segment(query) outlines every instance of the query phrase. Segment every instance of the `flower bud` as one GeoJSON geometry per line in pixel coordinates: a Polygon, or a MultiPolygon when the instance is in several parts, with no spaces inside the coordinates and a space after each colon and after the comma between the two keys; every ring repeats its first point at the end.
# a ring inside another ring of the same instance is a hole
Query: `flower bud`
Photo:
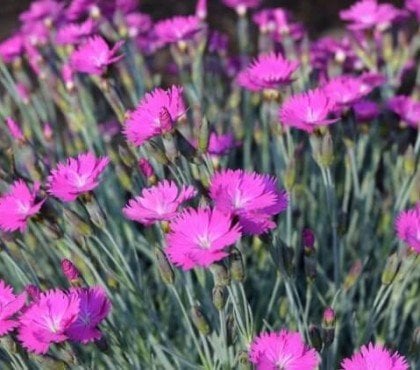
{"type": "Polygon", "coordinates": [[[132,167],[135,165],[136,159],[130,151],[125,146],[119,145],[118,148],[119,158],[120,156],[121,160],[126,166],[131,168],[132,167]]]}
{"type": "Polygon", "coordinates": [[[400,263],[397,253],[392,253],[387,259],[386,265],[381,277],[382,284],[387,285],[389,285],[394,279],[399,269],[400,263]]]}
{"type": "Polygon", "coordinates": [[[174,123],[171,116],[169,111],[166,107],[162,107],[159,113],[159,117],[160,127],[161,128],[163,133],[167,133],[171,131],[173,131],[172,130],[174,123]]]}
{"type": "Polygon", "coordinates": [[[236,335],[236,329],[235,320],[232,314],[228,314],[226,318],[226,329],[227,345],[229,346],[235,343],[236,335]]]}
{"type": "Polygon", "coordinates": [[[248,353],[245,351],[240,351],[237,356],[236,360],[237,368],[240,370],[250,370],[252,369],[251,362],[250,364],[248,353]]]}
{"type": "Polygon", "coordinates": [[[321,136],[316,135],[318,134],[311,135],[311,142],[313,158],[319,166],[324,168],[328,167],[332,164],[334,159],[333,150],[333,144],[331,135],[328,131],[321,136]]]}
{"type": "Polygon", "coordinates": [[[284,185],[286,189],[286,190],[290,192],[293,188],[296,182],[296,164],[294,160],[290,160],[285,170],[283,178],[284,185]]]}
{"type": "Polygon", "coordinates": [[[97,348],[102,352],[107,352],[109,349],[109,345],[107,340],[103,335],[102,337],[94,342],[97,348]]]}
{"type": "Polygon", "coordinates": [[[219,311],[223,309],[226,303],[226,288],[223,286],[216,286],[213,288],[212,295],[212,300],[215,307],[219,311]]]}
{"type": "Polygon", "coordinates": [[[51,140],[53,136],[53,131],[51,125],[47,122],[46,122],[43,127],[43,135],[46,141],[51,141],[51,140]]]}
{"type": "Polygon", "coordinates": [[[207,17],[207,0],[198,0],[196,5],[195,14],[200,20],[205,20],[207,17]]]}
{"type": "Polygon", "coordinates": [[[403,162],[404,170],[408,176],[410,176],[414,174],[416,167],[416,159],[413,147],[412,145],[409,145],[407,149],[404,154],[404,158],[403,162]]]}
{"type": "Polygon", "coordinates": [[[318,326],[314,325],[310,325],[309,330],[309,336],[312,347],[316,349],[319,352],[321,350],[322,346],[322,341],[321,332],[318,326]]]}
{"type": "Polygon", "coordinates": [[[199,129],[198,144],[198,148],[200,152],[205,153],[206,153],[209,145],[209,140],[210,136],[209,125],[207,119],[203,118],[199,129]]]}
{"type": "Polygon", "coordinates": [[[210,334],[211,330],[207,319],[201,309],[199,305],[194,305],[191,309],[191,315],[192,321],[195,326],[200,333],[204,335],[206,335],[210,334]]]}
{"type": "Polygon", "coordinates": [[[363,268],[362,261],[358,258],[353,264],[349,272],[344,281],[344,290],[347,290],[351,288],[355,284],[361,273],[363,268]]]}
{"type": "Polygon", "coordinates": [[[29,285],[25,286],[25,291],[27,294],[30,300],[34,302],[37,302],[41,294],[41,290],[36,285],[32,284],[27,284],[29,285]]]}
{"type": "Polygon", "coordinates": [[[64,208],[63,212],[66,219],[70,221],[70,223],[73,227],[73,231],[77,234],[79,234],[83,236],[91,236],[93,232],[93,231],[90,225],[83,221],[83,219],[75,212],[67,208],[64,208]]]}
{"type": "Polygon", "coordinates": [[[302,233],[302,240],[305,253],[309,254],[314,251],[315,237],[315,236],[312,230],[308,228],[305,228],[302,233]]]}
{"type": "Polygon", "coordinates": [[[68,280],[72,285],[77,283],[80,279],[80,273],[79,271],[73,263],[68,259],[63,259],[61,262],[61,269],[63,273],[68,280]]]}
{"type": "Polygon", "coordinates": [[[173,284],[175,279],[175,275],[172,267],[167,258],[165,253],[159,248],[157,247],[154,252],[155,258],[160,275],[165,284],[169,285],[173,284]]]}
{"type": "Polygon", "coordinates": [[[232,278],[233,279],[237,281],[242,282],[245,278],[245,271],[241,252],[236,248],[233,248],[231,252],[229,257],[230,267],[230,274],[232,278]]]}
{"type": "Polygon", "coordinates": [[[6,117],[6,124],[8,128],[10,134],[13,138],[19,142],[23,142],[25,141],[25,137],[21,129],[17,123],[18,122],[14,121],[11,117],[6,117]]]}
{"type": "Polygon", "coordinates": [[[323,315],[322,326],[323,331],[322,334],[323,342],[326,347],[330,345],[331,345],[334,340],[335,334],[335,323],[336,317],[335,312],[331,307],[327,307],[324,311],[323,315]]]}
{"type": "Polygon", "coordinates": [[[224,286],[226,286],[230,284],[230,275],[229,271],[226,267],[222,262],[218,262],[211,265],[210,269],[213,275],[215,285],[224,286]]]}
{"type": "Polygon", "coordinates": [[[138,165],[141,172],[144,177],[149,178],[156,175],[153,168],[150,162],[145,158],[140,158],[138,162],[138,165]]]}
{"type": "Polygon", "coordinates": [[[94,225],[101,229],[105,227],[106,223],[105,219],[107,218],[99,206],[97,201],[93,198],[91,197],[87,197],[89,198],[85,198],[85,206],[90,218],[94,225]]]}
{"type": "Polygon", "coordinates": [[[148,150],[148,151],[153,157],[157,162],[163,165],[167,165],[170,162],[168,157],[159,145],[152,141],[149,141],[148,150]]]}

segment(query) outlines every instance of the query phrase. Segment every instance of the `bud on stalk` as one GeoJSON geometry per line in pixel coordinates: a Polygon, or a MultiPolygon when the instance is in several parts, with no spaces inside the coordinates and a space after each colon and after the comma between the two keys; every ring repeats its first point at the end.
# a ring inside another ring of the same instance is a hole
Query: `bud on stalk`
{"type": "Polygon", "coordinates": [[[156,247],[154,252],[155,258],[156,263],[161,277],[165,284],[166,284],[170,285],[174,283],[175,277],[174,271],[165,254],[160,248],[156,247]]]}
{"type": "Polygon", "coordinates": [[[191,309],[191,318],[193,323],[197,329],[201,334],[206,335],[210,334],[211,330],[207,319],[201,309],[199,305],[194,305],[191,309]]]}
{"type": "Polygon", "coordinates": [[[324,311],[323,315],[322,326],[322,337],[325,348],[326,347],[330,346],[334,340],[335,334],[335,325],[336,317],[335,312],[331,307],[327,307],[324,311]]]}
{"type": "Polygon", "coordinates": [[[216,286],[213,288],[212,295],[212,300],[214,305],[217,310],[221,311],[224,307],[226,303],[226,288],[223,286],[216,286]]]}
{"type": "Polygon", "coordinates": [[[244,281],[245,277],[245,271],[241,252],[236,248],[233,248],[231,252],[229,257],[230,265],[230,274],[233,279],[240,282],[244,281]]]}

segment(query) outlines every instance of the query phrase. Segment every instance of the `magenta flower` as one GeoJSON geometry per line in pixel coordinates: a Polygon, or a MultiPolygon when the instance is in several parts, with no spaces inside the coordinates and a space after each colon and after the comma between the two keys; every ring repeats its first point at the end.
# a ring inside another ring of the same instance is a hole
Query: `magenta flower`
{"type": "Polygon", "coordinates": [[[195,11],[195,16],[201,20],[205,20],[207,17],[207,0],[197,0],[195,11]]]}
{"type": "Polygon", "coordinates": [[[130,200],[123,210],[123,213],[127,219],[136,221],[145,225],[150,225],[158,221],[170,220],[176,216],[179,206],[184,202],[194,197],[197,192],[192,186],[178,186],[172,181],[165,180],[150,188],[143,189],[141,195],[135,198],[130,200]]]}
{"type": "Polygon", "coordinates": [[[399,116],[400,116],[401,120],[407,124],[415,128],[419,128],[420,122],[420,102],[406,96],[400,95],[392,98],[388,101],[388,108],[399,116]]]}
{"type": "Polygon", "coordinates": [[[213,263],[221,260],[228,255],[226,248],[234,244],[241,236],[240,228],[237,224],[233,224],[230,216],[215,209],[205,208],[195,209],[189,208],[180,214],[170,225],[171,231],[168,235],[166,240],[167,244],[166,252],[171,262],[184,270],[188,270],[197,267],[208,267],[213,263]]]}
{"type": "Polygon", "coordinates": [[[123,43],[123,41],[117,42],[111,50],[105,40],[100,36],[93,36],[88,38],[86,42],[78,47],[71,55],[70,60],[71,67],[76,71],[96,75],[101,75],[106,72],[107,67],[112,64],[117,62],[123,58],[123,55],[116,55],[123,43]]]}
{"type": "Polygon", "coordinates": [[[8,193],[0,197],[0,229],[7,231],[14,231],[18,230],[22,233],[26,228],[28,219],[35,215],[39,212],[44,201],[36,202],[36,196],[39,189],[39,183],[35,184],[32,190],[29,189],[28,185],[21,180],[17,180],[12,185],[8,193]]]}
{"type": "Polygon", "coordinates": [[[396,229],[397,233],[399,239],[404,242],[408,245],[418,253],[420,253],[420,203],[417,206],[411,209],[402,212],[397,216],[395,224],[396,229]]]}
{"type": "Polygon", "coordinates": [[[257,370],[273,370],[277,369],[290,370],[315,370],[320,362],[319,357],[316,351],[305,344],[298,332],[290,332],[286,330],[272,333],[262,333],[253,340],[250,347],[249,357],[251,362],[255,365],[257,370]]]}
{"type": "Polygon", "coordinates": [[[262,0],[222,0],[225,5],[236,10],[236,11],[239,15],[243,15],[248,11],[246,10],[256,8],[260,5],[261,1],[262,0]]]}
{"type": "Polygon", "coordinates": [[[22,293],[18,295],[15,295],[11,286],[7,285],[3,280],[0,280],[0,337],[5,335],[11,331],[19,325],[19,322],[14,318],[19,311],[21,310],[25,303],[26,298],[26,294],[22,293]]]}
{"type": "Polygon", "coordinates": [[[279,116],[281,124],[292,127],[311,133],[319,126],[329,125],[337,121],[339,118],[329,118],[335,107],[334,101],[328,97],[322,89],[316,89],[310,91],[298,94],[292,96],[284,102],[279,112],[279,116]]]}
{"type": "Polygon", "coordinates": [[[265,175],[239,170],[232,170],[228,169],[214,174],[211,180],[210,189],[210,196],[214,202],[215,208],[225,213],[238,217],[239,223],[242,229],[245,234],[261,234],[275,227],[276,226],[271,217],[283,211],[287,208],[288,200],[286,192],[278,189],[275,178],[265,175]]]}
{"type": "Polygon", "coordinates": [[[48,352],[49,348],[52,343],[60,343],[68,339],[65,331],[78,319],[80,298],[74,294],[68,294],[59,290],[51,290],[41,294],[38,301],[34,302],[20,317],[20,324],[18,338],[26,349],[37,354],[44,354],[48,352]]]}
{"type": "Polygon", "coordinates": [[[79,24],[77,23],[68,23],[59,29],[56,35],[55,40],[58,45],[74,45],[78,44],[93,33],[95,25],[91,19],[89,19],[84,22],[79,24]]]}
{"type": "Polygon", "coordinates": [[[234,135],[231,133],[223,134],[219,135],[214,132],[213,131],[210,135],[208,147],[207,151],[211,155],[217,156],[221,156],[226,154],[236,145],[234,135]]]}
{"type": "Polygon", "coordinates": [[[406,359],[397,352],[392,354],[391,352],[379,345],[374,345],[372,342],[361,347],[360,352],[354,354],[351,358],[347,358],[342,361],[341,366],[341,370],[369,370],[373,369],[390,370],[408,370],[409,368],[407,364],[406,359]]]}
{"type": "Polygon", "coordinates": [[[72,0],[70,4],[66,10],[66,17],[70,20],[74,21],[79,20],[88,16],[96,19],[103,13],[109,13],[109,9],[104,9],[104,1],[98,0],[72,0]]]}
{"type": "Polygon", "coordinates": [[[125,131],[128,141],[137,146],[141,145],[146,141],[152,138],[163,134],[172,130],[174,123],[182,116],[186,113],[186,110],[182,96],[183,91],[182,87],[173,86],[169,89],[165,90],[158,88],[145,95],[137,107],[135,111],[131,112],[129,117],[125,124],[125,131]],[[167,122],[168,113],[171,122],[167,122]]]}
{"type": "Polygon", "coordinates": [[[9,130],[10,135],[16,140],[19,141],[24,141],[25,139],[25,137],[21,129],[17,123],[18,122],[14,121],[11,117],[6,117],[6,124],[9,130]]]}
{"type": "Polygon", "coordinates": [[[60,3],[54,0],[38,0],[32,2],[29,9],[21,14],[18,18],[23,22],[28,23],[32,23],[45,20],[48,18],[52,21],[56,20],[61,14],[64,7],[64,3],[60,3]]]}
{"type": "Polygon", "coordinates": [[[378,106],[375,102],[367,100],[361,100],[353,105],[353,109],[357,122],[365,123],[370,122],[376,118],[379,114],[379,110],[378,106]]]}
{"type": "Polygon", "coordinates": [[[261,91],[265,89],[276,89],[283,85],[291,84],[292,80],[292,75],[299,66],[299,62],[295,61],[290,61],[284,58],[281,54],[270,53],[261,55],[256,59],[245,69],[240,72],[238,76],[238,84],[243,87],[252,91],[261,91]]]}
{"type": "Polygon", "coordinates": [[[71,323],[67,328],[65,332],[69,339],[75,341],[85,344],[101,338],[102,334],[98,327],[98,326],[109,314],[111,307],[111,303],[102,287],[96,286],[97,287],[81,288],[72,289],[69,295],[75,296],[77,301],[79,301],[79,311],[76,320],[71,323]]]}
{"type": "Polygon", "coordinates": [[[109,163],[108,157],[96,158],[93,153],[89,152],[84,154],[80,154],[75,158],[70,158],[64,163],[59,163],[56,169],[53,169],[48,179],[48,183],[49,193],[54,196],[65,202],[69,202],[73,201],[79,196],[92,190],[98,186],[99,182],[98,178],[109,163]]]}
{"type": "Polygon", "coordinates": [[[0,43],[0,57],[6,64],[13,61],[22,55],[24,48],[23,38],[20,34],[16,34],[6,39],[0,43]]]}
{"type": "Polygon", "coordinates": [[[156,23],[154,28],[156,35],[161,42],[165,44],[180,42],[185,42],[191,40],[195,34],[197,34],[203,27],[199,18],[195,16],[176,16],[171,18],[160,21],[156,23]]]}
{"type": "Polygon", "coordinates": [[[350,8],[340,12],[340,18],[345,21],[349,22],[348,29],[355,31],[374,29],[382,31],[386,29],[396,20],[401,16],[401,11],[390,4],[378,4],[376,0],[362,0],[352,5],[350,8]]]}
{"type": "Polygon", "coordinates": [[[406,0],[405,3],[405,8],[411,12],[416,16],[417,20],[420,20],[420,0],[406,0]]]}
{"type": "Polygon", "coordinates": [[[147,34],[152,28],[152,20],[150,16],[146,14],[139,12],[134,12],[128,14],[124,16],[124,22],[127,28],[128,34],[129,36],[134,38],[141,34],[147,34]]]}

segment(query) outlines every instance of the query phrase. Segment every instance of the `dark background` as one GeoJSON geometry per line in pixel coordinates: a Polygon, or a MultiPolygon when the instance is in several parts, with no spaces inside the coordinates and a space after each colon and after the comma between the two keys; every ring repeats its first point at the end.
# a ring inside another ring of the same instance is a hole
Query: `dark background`
{"type": "MultiPolygon", "coordinates": [[[[321,33],[328,29],[336,27],[340,25],[338,14],[339,10],[347,7],[356,1],[350,0],[265,0],[262,5],[274,7],[279,6],[287,8],[293,11],[297,19],[303,21],[311,34],[314,35],[321,33]]],[[[194,12],[196,0],[140,0],[142,11],[150,14],[156,19],[167,17],[176,14],[190,14],[194,12]]],[[[17,18],[19,13],[27,8],[31,2],[30,0],[0,0],[0,38],[7,36],[17,25],[17,18]]],[[[226,8],[221,2],[221,0],[208,0],[209,10],[209,17],[210,23],[223,30],[230,29],[233,25],[235,18],[234,12],[226,8]]],[[[400,6],[404,0],[390,0],[389,2],[400,6]]]]}

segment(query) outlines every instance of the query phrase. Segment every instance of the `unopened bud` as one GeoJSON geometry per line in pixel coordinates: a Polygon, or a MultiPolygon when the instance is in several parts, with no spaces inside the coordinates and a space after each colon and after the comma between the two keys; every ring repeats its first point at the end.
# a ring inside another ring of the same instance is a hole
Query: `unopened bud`
{"type": "Polygon", "coordinates": [[[319,352],[321,350],[322,346],[322,341],[321,332],[318,326],[314,325],[310,325],[309,330],[309,336],[312,347],[316,349],[319,352]]]}
{"type": "Polygon", "coordinates": [[[252,369],[251,362],[250,364],[248,353],[245,351],[240,351],[237,356],[236,362],[237,364],[238,369],[243,370],[250,370],[252,369]]]}
{"type": "Polygon", "coordinates": [[[43,129],[43,135],[46,141],[51,141],[51,140],[53,136],[53,131],[51,126],[48,122],[44,124],[43,129]]]}
{"type": "Polygon", "coordinates": [[[399,269],[400,263],[398,256],[396,253],[392,253],[387,259],[386,265],[381,278],[382,284],[387,285],[391,283],[394,279],[399,269]]]}
{"type": "Polygon", "coordinates": [[[144,177],[148,178],[155,175],[154,169],[153,168],[150,162],[145,158],[140,158],[138,162],[138,165],[140,170],[144,177]]]}
{"type": "Polygon", "coordinates": [[[306,254],[310,254],[314,251],[315,237],[315,236],[312,230],[308,228],[305,228],[302,233],[302,240],[305,253],[306,254]]]}
{"type": "Polygon", "coordinates": [[[31,301],[36,302],[39,300],[41,294],[41,290],[36,285],[30,284],[25,287],[25,291],[31,301]]]}
{"type": "Polygon", "coordinates": [[[70,222],[70,223],[73,227],[73,231],[77,234],[79,234],[83,236],[88,236],[92,235],[93,232],[91,226],[82,220],[82,218],[76,213],[67,208],[64,208],[63,213],[64,211],[64,215],[70,222]]]}
{"type": "Polygon", "coordinates": [[[79,271],[73,263],[68,259],[63,259],[61,262],[61,269],[63,273],[68,280],[72,285],[78,283],[78,282],[80,278],[80,273],[79,271]]]}
{"type": "Polygon", "coordinates": [[[230,274],[232,278],[233,279],[240,282],[244,280],[245,278],[245,271],[241,252],[236,248],[233,248],[231,252],[229,257],[230,267],[230,274]]]}
{"type": "Polygon", "coordinates": [[[170,162],[168,157],[159,145],[152,141],[149,141],[148,151],[159,164],[166,165],[170,162]]]}
{"type": "Polygon", "coordinates": [[[85,206],[90,218],[94,225],[101,229],[105,228],[105,220],[106,216],[105,215],[99,206],[97,201],[93,198],[89,197],[90,198],[85,198],[85,206]]]}
{"type": "Polygon", "coordinates": [[[155,259],[161,277],[165,284],[173,284],[175,279],[175,275],[172,267],[167,258],[165,253],[159,248],[155,248],[154,255],[155,253],[155,259]]]}
{"type": "Polygon", "coordinates": [[[119,144],[118,149],[119,156],[124,164],[128,167],[130,167],[130,168],[134,166],[136,162],[136,159],[130,151],[124,146],[120,145],[119,144]]]}
{"type": "Polygon", "coordinates": [[[285,170],[283,180],[286,190],[290,192],[293,188],[296,182],[296,164],[294,160],[293,160],[288,163],[288,164],[285,170]]]}
{"type": "Polygon", "coordinates": [[[362,261],[358,258],[353,264],[350,270],[344,281],[344,289],[347,290],[351,288],[355,284],[361,273],[363,268],[362,261]]]}
{"type": "Polygon", "coordinates": [[[227,345],[229,346],[235,343],[236,335],[236,329],[235,320],[232,314],[228,314],[226,318],[226,329],[227,345]]]}
{"type": "Polygon", "coordinates": [[[198,161],[197,152],[196,148],[177,130],[176,129],[175,136],[176,140],[179,151],[187,160],[192,161],[198,161]]]}
{"type": "Polygon", "coordinates": [[[197,329],[201,334],[206,335],[210,334],[211,330],[207,319],[201,309],[199,305],[194,305],[191,309],[191,315],[192,321],[197,329]]]}
{"type": "Polygon", "coordinates": [[[213,275],[215,285],[224,286],[229,285],[230,281],[230,275],[229,271],[225,265],[221,262],[216,263],[212,264],[210,268],[213,275]]]}
{"type": "Polygon", "coordinates": [[[207,119],[203,118],[199,129],[198,146],[199,151],[203,153],[206,153],[208,148],[210,135],[209,126],[207,119]]]}
{"type": "Polygon", "coordinates": [[[322,335],[324,346],[329,347],[327,346],[331,345],[334,340],[335,334],[335,325],[336,317],[335,312],[331,307],[327,307],[324,311],[323,315],[322,326],[323,332],[322,330],[322,335]]]}
{"type": "Polygon", "coordinates": [[[23,142],[25,141],[25,137],[22,131],[17,122],[10,117],[6,117],[6,124],[8,128],[10,134],[13,138],[19,142],[23,142]]]}
{"type": "Polygon", "coordinates": [[[213,289],[212,293],[212,297],[213,303],[215,307],[219,311],[223,309],[226,303],[226,288],[223,286],[215,286],[213,289]]]}
{"type": "Polygon", "coordinates": [[[109,348],[108,342],[106,338],[103,335],[101,338],[95,341],[95,344],[98,349],[103,352],[107,352],[109,348]]]}
{"type": "Polygon", "coordinates": [[[404,154],[404,159],[403,163],[404,167],[404,170],[408,176],[410,176],[414,174],[416,167],[416,159],[413,147],[412,145],[409,145],[407,149],[404,154]]]}
{"type": "Polygon", "coordinates": [[[174,122],[173,121],[169,111],[166,107],[162,107],[159,113],[159,117],[160,127],[163,133],[167,133],[172,131],[174,122]]]}
{"type": "Polygon", "coordinates": [[[333,144],[331,135],[328,131],[320,137],[317,134],[311,135],[310,141],[311,140],[312,151],[313,157],[319,166],[325,168],[330,167],[333,162],[334,158],[333,151],[333,144]]]}

